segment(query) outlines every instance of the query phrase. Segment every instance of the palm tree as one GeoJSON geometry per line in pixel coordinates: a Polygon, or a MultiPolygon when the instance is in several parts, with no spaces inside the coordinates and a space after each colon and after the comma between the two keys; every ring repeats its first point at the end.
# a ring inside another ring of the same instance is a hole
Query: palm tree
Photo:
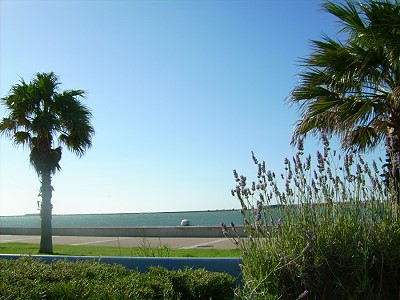
{"type": "Polygon", "coordinates": [[[1,99],[9,114],[0,121],[0,133],[12,139],[15,145],[27,145],[30,150],[30,161],[37,173],[41,182],[40,193],[42,201],[40,210],[41,220],[41,237],[39,253],[53,254],[52,235],[52,206],[51,201],[53,189],[51,184],[52,176],[61,169],[59,164],[62,154],[62,145],[79,156],[83,155],[87,148],[91,148],[94,131],[90,121],[92,115],[89,109],[78,100],[86,95],[83,90],[70,90],[59,92],[59,78],[51,71],[50,73],[37,73],[30,83],[26,83],[22,78],[18,84],[13,85],[7,97],[1,99]],[[57,139],[59,146],[54,146],[57,139]]]}
{"type": "Polygon", "coordinates": [[[304,69],[300,74],[300,81],[288,98],[289,103],[299,105],[300,119],[296,125],[292,142],[296,143],[296,139],[305,137],[309,133],[318,134],[322,132],[330,136],[335,135],[339,137],[344,149],[352,149],[363,151],[371,150],[381,142],[386,142],[387,156],[389,161],[387,174],[392,184],[398,182],[400,161],[400,7],[397,3],[386,0],[375,1],[371,0],[355,3],[349,0],[340,5],[328,0],[322,7],[337,18],[342,27],[340,33],[346,39],[335,40],[325,35],[319,40],[312,41],[313,52],[301,61],[304,69]]]}

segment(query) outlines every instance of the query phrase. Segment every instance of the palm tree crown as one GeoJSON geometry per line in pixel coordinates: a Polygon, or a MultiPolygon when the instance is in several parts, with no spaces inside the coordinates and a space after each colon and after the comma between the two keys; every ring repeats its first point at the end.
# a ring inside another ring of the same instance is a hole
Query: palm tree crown
{"type": "MultiPolygon", "coordinates": [[[[296,143],[299,137],[304,137],[309,133],[319,134],[321,131],[329,136],[336,135],[340,138],[344,149],[353,149],[361,151],[371,150],[382,141],[386,142],[388,168],[387,177],[395,178],[398,183],[400,179],[399,169],[400,165],[400,7],[396,1],[383,0],[377,1],[371,0],[355,3],[349,0],[339,5],[331,1],[325,2],[323,6],[326,11],[337,17],[342,27],[340,33],[347,37],[343,40],[335,40],[325,35],[319,40],[312,41],[313,53],[301,61],[304,69],[300,74],[300,82],[294,89],[288,99],[289,103],[299,105],[300,119],[296,125],[292,142],[296,143]]],[[[400,196],[400,186],[398,191],[400,196]]]]}
{"type": "MultiPolygon", "coordinates": [[[[324,8],[339,19],[342,26],[342,31],[348,35],[345,42],[336,41],[324,35],[322,41],[312,41],[313,51],[311,55],[303,60],[304,71],[300,75],[300,83],[292,92],[288,102],[300,105],[301,118],[298,122],[294,134],[294,140],[309,133],[318,133],[322,131],[328,134],[337,134],[341,139],[344,148],[353,147],[359,150],[369,150],[393,133],[398,136],[400,131],[400,7],[396,4],[389,1],[375,1],[371,0],[356,4],[351,1],[347,0],[345,4],[336,4],[330,1],[324,3],[324,8]]],[[[396,150],[400,150],[398,142],[396,141],[396,150]]]]}
{"type": "Polygon", "coordinates": [[[54,139],[58,139],[59,144],[65,146],[79,156],[83,155],[86,149],[91,147],[94,130],[90,123],[91,111],[78,100],[86,95],[83,90],[70,90],[59,92],[59,84],[58,77],[52,73],[37,73],[35,78],[28,85],[22,78],[19,84],[12,86],[10,93],[7,97],[3,98],[3,103],[10,114],[0,122],[0,132],[11,138],[15,144],[28,145],[31,151],[30,160],[36,171],[40,174],[48,167],[53,175],[60,168],[59,162],[61,158],[61,146],[54,148],[54,139]]]}

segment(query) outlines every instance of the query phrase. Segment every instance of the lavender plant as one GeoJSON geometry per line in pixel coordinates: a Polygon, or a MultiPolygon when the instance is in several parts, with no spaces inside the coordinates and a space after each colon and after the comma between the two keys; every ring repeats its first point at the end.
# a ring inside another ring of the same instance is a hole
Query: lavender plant
{"type": "Polygon", "coordinates": [[[331,150],[327,137],[322,137],[324,147],[321,152],[317,152],[315,163],[310,155],[305,156],[302,141],[298,143],[298,151],[292,160],[284,159],[284,172],[278,176],[274,172],[267,170],[265,161],[259,162],[252,152],[252,157],[258,171],[256,181],[248,182],[246,177],[234,171],[234,177],[237,183],[231,194],[241,202],[244,225],[246,229],[247,238],[236,242],[242,247],[243,255],[242,270],[244,285],[237,293],[238,299],[397,299],[400,294],[400,229],[398,205],[391,202],[391,189],[386,185],[376,162],[366,163],[361,155],[351,151],[344,154],[331,150]]]}

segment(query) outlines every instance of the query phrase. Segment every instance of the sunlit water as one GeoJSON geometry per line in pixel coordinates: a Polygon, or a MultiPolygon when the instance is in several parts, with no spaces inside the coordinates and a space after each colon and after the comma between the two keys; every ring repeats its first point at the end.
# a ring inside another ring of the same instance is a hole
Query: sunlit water
{"type": "MultiPolygon", "coordinates": [[[[152,226],[179,226],[183,219],[189,220],[191,225],[196,226],[219,226],[222,221],[229,225],[231,221],[238,226],[243,224],[241,212],[237,210],[221,210],[217,211],[183,212],[144,213],[110,214],[54,215],[52,222],[54,228],[89,227],[129,227],[152,226]]],[[[36,228],[40,227],[40,215],[25,215],[23,216],[0,216],[0,227],[13,227],[36,228]]]]}

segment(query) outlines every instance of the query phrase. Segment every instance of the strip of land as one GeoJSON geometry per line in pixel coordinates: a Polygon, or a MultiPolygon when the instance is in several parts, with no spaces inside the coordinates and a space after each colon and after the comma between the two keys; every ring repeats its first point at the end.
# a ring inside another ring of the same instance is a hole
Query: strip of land
{"type": "MultiPolygon", "coordinates": [[[[151,238],[137,237],[102,237],[80,236],[53,236],[53,244],[68,245],[73,245],[77,246],[81,245],[125,247],[155,247],[166,246],[172,249],[208,249],[206,248],[215,249],[236,249],[237,247],[232,241],[226,238],[190,238],[186,237],[182,238],[178,237],[169,238],[165,237],[161,238],[149,237],[151,238]]],[[[0,235],[0,243],[14,243],[19,242],[23,243],[38,244],[40,243],[40,236],[24,235],[0,235]]]]}

